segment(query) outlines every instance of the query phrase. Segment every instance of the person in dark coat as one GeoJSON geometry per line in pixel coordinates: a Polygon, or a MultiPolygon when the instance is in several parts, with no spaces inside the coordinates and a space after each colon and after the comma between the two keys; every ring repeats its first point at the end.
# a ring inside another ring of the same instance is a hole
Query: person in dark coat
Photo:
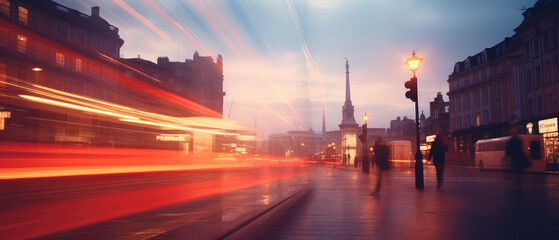
{"type": "Polygon", "coordinates": [[[382,183],[383,173],[384,172],[390,168],[390,162],[389,164],[390,155],[390,151],[389,147],[385,144],[383,143],[381,138],[379,138],[376,142],[373,150],[374,152],[374,163],[377,167],[378,169],[377,173],[378,173],[376,185],[375,190],[372,194],[372,195],[380,193],[382,183]]]}
{"type": "Polygon", "coordinates": [[[441,187],[443,183],[443,179],[445,162],[445,153],[448,151],[448,147],[442,133],[438,132],[434,141],[431,145],[431,149],[429,153],[429,160],[430,162],[432,157],[433,163],[436,169],[437,185],[437,190],[441,187]]]}
{"type": "Polygon", "coordinates": [[[530,163],[523,151],[522,142],[518,135],[516,128],[511,128],[509,131],[511,138],[508,140],[506,150],[506,157],[510,157],[511,165],[514,172],[519,173],[523,172],[526,168],[530,166],[530,163]]]}

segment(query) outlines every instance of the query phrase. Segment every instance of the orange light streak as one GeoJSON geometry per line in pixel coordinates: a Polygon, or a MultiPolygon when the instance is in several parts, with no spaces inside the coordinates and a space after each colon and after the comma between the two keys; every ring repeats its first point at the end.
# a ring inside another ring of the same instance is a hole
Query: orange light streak
{"type": "Polygon", "coordinates": [[[205,20],[212,28],[224,42],[235,55],[242,58],[245,55],[236,47],[237,45],[233,43],[226,33],[222,30],[220,24],[216,23],[214,19],[211,15],[206,9],[199,1],[195,0],[194,0],[190,2],[194,7],[202,16],[205,20]]]}
{"type": "Polygon", "coordinates": [[[132,119],[122,118],[124,119],[120,119],[120,121],[136,123],[148,125],[156,126],[173,129],[191,131],[203,132],[216,134],[221,135],[239,135],[235,133],[229,133],[217,131],[203,129],[180,126],[163,123],[152,122],[148,121],[132,119]]]}
{"type": "Polygon", "coordinates": [[[118,5],[122,8],[139,21],[143,23],[143,24],[161,37],[165,40],[170,40],[170,37],[166,34],[160,29],[154,25],[154,24],[123,1],[121,0],[113,0],[114,3],[118,5]]]}
{"type": "Polygon", "coordinates": [[[321,91],[322,96],[323,106],[325,105],[325,97],[323,80],[317,65],[308,48],[306,41],[303,36],[303,32],[300,23],[296,9],[291,0],[287,0],[287,5],[289,9],[297,30],[298,36],[300,43],[302,52],[305,58],[305,62],[308,76],[309,77],[308,82],[307,89],[310,95],[310,80],[316,78],[320,81],[321,91]]]}
{"type": "Polygon", "coordinates": [[[196,34],[187,27],[187,29],[184,28],[176,21],[169,15],[158,6],[157,4],[150,0],[146,0],[146,3],[151,7],[165,19],[169,23],[176,28],[179,32],[183,34],[192,41],[197,47],[206,52],[212,54],[210,55],[215,55],[211,49],[204,44],[196,34]]]}
{"type": "Polygon", "coordinates": [[[241,46],[243,52],[248,53],[252,56],[255,56],[254,51],[253,51],[245,44],[246,40],[242,40],[240,36],[237,33],[242,31],[234,29],[230,24],[231,21],[228,20],[223,17],[223,14],[221,14],[215,5],[213,1],[205,1],[205,4],[216,14],[214,14],[220,21],[221,26],[224,26],[227,31],[237,42],[237,44],[241,46]]]}
{"type": "Polygon", "coordinates": [[[18,95],[21,97],[32,101],[44,103],[52,105],[58,106],[84,111],[105,115],[123,118],[124,119],[129,119],[131,120],[136,119],[140,119],[138,118],[126,115],[115,113],[97,109],[90,108],[68,103],[37,97],[32,96],[28,95],[18,95]]]}
{"type": "Polygon", "coordinates": [[[264,107],[275,116],[279,119],[281,120],[289,126],[292,128],[290,129],[295,129],[295,126],[291,123],[284,117],[280,114],[278,113],[267,105],[266,104],[262,104],[263,108],[264,107]]]}

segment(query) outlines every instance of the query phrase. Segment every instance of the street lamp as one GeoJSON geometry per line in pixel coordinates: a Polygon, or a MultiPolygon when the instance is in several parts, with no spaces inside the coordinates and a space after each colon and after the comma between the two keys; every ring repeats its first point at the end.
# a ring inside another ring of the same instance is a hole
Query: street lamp
{"type": "Polygon", "coordinates": [[[407,59],[405,63],[413,73],[413,77],[409,81],[405,82],[404,86],[410,90],[406,92],[405,96],[415,102],[416,131],[416,143],[415,166],[415,185],[416,189],[424,189],[424,180],[423,165],[422,161],[423,157],[420,148],[420,140],[418,106],[418,102],[417,79],[414,72],[419,69],[419,65],[423,59],[415,56],[415,51],[412,52],[412,57],[407,59]]]}
{"type": "Polygon", "coordinates": [[[364,123],[362,127],[363,128],[362,135],[359,136],[360,139],[363,145],[362,162],[362,171],[368,173],[369,171],[369,164],[367,150],[367,126],[367,122],[369,118],[369,117],[366,112],[365,113],[362,117],[364,121],[364,123]]]}

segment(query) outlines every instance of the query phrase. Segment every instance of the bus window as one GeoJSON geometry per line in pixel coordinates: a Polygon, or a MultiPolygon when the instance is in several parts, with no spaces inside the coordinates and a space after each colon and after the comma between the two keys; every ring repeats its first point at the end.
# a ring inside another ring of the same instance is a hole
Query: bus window
{"type": "Polygon", "coordinates": [[[533,159],[541,159],[541,149],[540,142],[536,141],[531,141],[530,144],[530,157],[533,159]]]}

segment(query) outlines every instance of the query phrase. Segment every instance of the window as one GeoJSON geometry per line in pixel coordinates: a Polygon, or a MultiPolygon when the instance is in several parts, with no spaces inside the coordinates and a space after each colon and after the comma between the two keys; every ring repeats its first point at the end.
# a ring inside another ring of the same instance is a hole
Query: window
{"type": "Polygon", "coordinates": [[[495,88],[495,98],[498,102],[501,98],[501,87],[499,82],[497,82],[495,86],[494,84],[495,88]]]}
{"type": "Polygon", "coordinates": [[[526,89],[524,90],[528,91],[531,91],[532,89],[532,79],[531,70],[528,70],[526,74],[526,89]]]}
{"type": "Polygon", "coordinates": [[[86,47],[86,34],[84,32],[80,31],[76,31],[75,34],[75,44],[80,47],[86,47]]]}
{"type": "Polygon", "coordinates": [[[553,29],[550,31],[551,39],[551,47],[553,48],[557,47],[557,34],[555,29],[553,29]]]}
{"type": "Polygon", "coordinates": [[[469,69],[470,67],[470,59],[467,59],[465,62],[465,69],[469,69]]]}
{"type": "Polygon", "coordinates": [[[544,51],[548,49],[549,49],[549,39],[548,32],[545,32],[543,35],[543,49],[544,51]]]}
{"type": "Polygon", "coordinates": [[[69,31],[67,26],[59,23],[59,24],[56,25],[56,34],[57,38],[64,41],[68,41],[69,31]]]}
{"type": "Polygon", "coordinates": [[[20,24],[27,26],[28,22],[28,10],[26,8],[19,6],[19,17],[18,19],[20,24]]]}
{"type": "Polygon", "coordinates": [[[527,42],[524,47],[525,62],[528,62],[530,57],[530,49],[529,42],[527,42]]]}
{"type": "Polygon", "coordinates": [[[542,84],[541,77],[541,73],[540,69],[541,70],[540,66],[536,66],[535,69],[535,85],[534,83],[535,87],[534,88],[536,89],[541,88],[542,84]]]}
{"type": "MultiPolygon", "coordinates": [[[[500,107],[498,107],[497,110],[497,115],[494,117],[496,117],[495,122],[499,122],[503,121],[500,119],[506,119],[504,118],[503,117],[503,109],[500,107]]],[[[487,123],[489,123],[489,111],[485,110],[487,113],[487,123]]]]}
{"type": "Polygon", "coordinates": [[[541,116],[543,112],[543,105],[542,96],[538,96],[537,99],[536,105],[537,103],[536,110],[536,116],[541,116]]]}
{"type": "Polygon", "coordinates": [[[481,124],[481,117],[479,112],[477,112],[476,117],[476,126],[480,126],[481,124]]]}
{"type": "Polygon", "coordinates": [[[0,0],[0,13],[6,16],[7,17],[9,17],[10,3],[9,1],[5,0],[0,0]]]}
{"type": "Polygon", "coordinates": [[[482,100],[484,105],[487,104],[488,104],[489,95],[488,92],[488,87],[485,87],[485,85],[482,89],[482,100]]]}
{"type": "Polygon", "coordinates": [[[78,72],[82,72],[83,70],[83,62],[81,58],[76,58],[75,63],[75,70],[78,72]]]}
{"type": "Polygon", "coordinates": [[[558,58],[555,58],[554,61],[552,72],[552,77],[554,80],[555,81],[559,81],[559,63],[558,58]]]}
{"type": "Polygon", "coordinates": [[[56,52],[56,65],[62,67],[64,66],[65,62],[65,54],[58,52],[56,52]]]}
{"type": "Polygon", "coordinates": [[[549,61],[545,63],[544,72],[544,82],[546,86],[551,84],[551,76],[550,63],[549,61]]]}
{"type": "Polygon", "coordinates": [[[107,41],[105,46],[106,52],[109,56],[118,57],[118,51],[117,46],[114,42],[110,41],[107,41]]]}
{"type": "Polygon", "coordinates": [[[27,47],[27,37],[19,34],[17,36],[17,51],[21,52],[22,53],[26,53],[27,47]]]}
{"type": "Polygon", "coordinates": [[[473,95],[473,105],[475,106],[479,106],[479,92],[478,90],[474,90],[473,95]]]}
{"type": "Polygon", "coordinates": [[[486,62],[487,60],[487,51],[483,51],[482,54],[482,62],[486,62]]]}
{"type": "Polygon", "coordinates": [[[535,39],[534,40],[534,57],[538,57],[539,55],[539,43],[537,38],[535,39]]]}
{"type": "Polygon", "coordinates": [[[527,103],[526,109],[527,115],[529,118],[533,117],[533,100],[531,99],[529,99],[527,103]]]}
{"type": "Polygon", "coordinates": [[[470,94],[471,93],[467,92],[463,95],[463,101],[464,107],[463,105],[464,110],[469,110],[470,108],[470,94]]]}

